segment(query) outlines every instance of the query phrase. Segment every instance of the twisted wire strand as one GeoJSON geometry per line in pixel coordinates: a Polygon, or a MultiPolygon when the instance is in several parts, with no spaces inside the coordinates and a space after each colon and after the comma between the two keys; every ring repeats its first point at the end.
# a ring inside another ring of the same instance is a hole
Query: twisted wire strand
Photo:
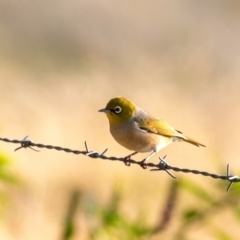
{"type": "MultiPolygon", "coordinates": [[[[73,150],[68,148],[64,148],[59,146],[47,145],[38,143],[34,143],[28,139],[28,135],[22,140],[10,140],[6,138],[0,138],[0,141],[8,142],[11,143],[20,144],[22,145],[14,150],[16,151],[22,148],[29,148],[35,151],[39,151],[32,147],[51,149],[53,149],[59,151],[63,151],[69,153],[77,154],[81,154],[89,157],[98,159],[116,161],[126,162],[126,158],[121,157],[109,156],[104,155],[107,151],[109,149],[105,149],[102,153],[98,153],[97,151],[89,151],[87,143],[85,141],[85,146],[86,150],[85,151],[73,150]]],[[[169,170],[172,170],[176,172],[181,172],[188,173],[197,174],[216,179],[226,180],[230,182],[227,188],[228,192],[233,183],[240,182],[240,178],[238,176],[230,174],[230,166],[228,163],[227,168],[227,176],[214,174],[203,171],[195,170],[185,168],[181,168],[170,166],[164,159],[167,157],[165,156],[162,158],[160,158],[160,162],[158,164],[150,163],[144,163],[145,166],[151,168],[150,172],[151,171],[164,171],[168,173],[172,178],[176,178],[174,175],[169,172],[169,170]]],[[[142,162],[131,159],[127,159],[128,163],[132,164],[136,164],[140,166],[142,166],[142,162]]]]}

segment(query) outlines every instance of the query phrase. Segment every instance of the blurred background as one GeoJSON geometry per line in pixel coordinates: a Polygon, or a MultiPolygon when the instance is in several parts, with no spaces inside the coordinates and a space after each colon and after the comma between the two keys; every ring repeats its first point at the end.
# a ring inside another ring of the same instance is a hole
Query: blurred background
{"type": "MultiPolygon", "coordinates": [[[[106,115],[97,112],[113,97],[125,96],[155,116],[166,120],[176,128],[207,146],[207,148],[197,148],[185,143],[172,144],[156,155],[149,161],[157,163],[159,156],[168,155],[168,163],[172,166],[195,169],[226,175],[226,165],[230,162],[233,175],[240,173],[239,149],[240,87],[240,2],[235,0],[201,1],[186,0],[178,1],[171,0],[125,1],[105,0],[34,1],[0,0],[0,136],[12,139],[22,139],[28,135],[33,142],[84,150],[84,141],[88,141],[89,149],[100,152],[108,148],[107,156],[125,157],[129,152],[114,141],[110,134],[106,115]]],[[[120,162],[102,161],[83,156],[43,149],[38,153],[29,149],[13,152],[17,145],[0,142],[0,239],[12,240],[17,239],[172,239],[239,239],[240,210],[239,205],[239,186],[235,184],[227,194],[225,190],[229,183],[197,175],[174,173],[178,178],[176,182],[164,172],[151,172],[135,166],[127,167],[120,162]]],[[[134,159],[142,160],[146,154],[139,154],[134,159]]]]}

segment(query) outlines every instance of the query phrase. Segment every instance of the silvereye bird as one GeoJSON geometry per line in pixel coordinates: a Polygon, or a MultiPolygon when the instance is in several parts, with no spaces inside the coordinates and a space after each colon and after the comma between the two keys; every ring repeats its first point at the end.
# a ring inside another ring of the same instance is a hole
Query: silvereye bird
{"type": "Polygon", "coordinates": [[[206,147],[197,141],[196,141],[191,138],[187,137],[181,132],[175,129],[169,124],[166,121],[159,119],[153,117],[129,100],[123,97],[118,97],[110,100],[107,105],[104,109],[99,110],[99,112],[104,112],[107,116],[110,126],[110,131],[115,140],[121,145],[130,150],[135,152],[125,157],[126,160],[125,163],[130,160],[131,156],[132,156],[139,152],[143,153],[146,152],[152,152],[145,159],[141,161],[141,166],[145,169],[144,163],[152,156],[157,152],[173,142],[185,141],[199,147],[200,146],[206,147]]]}

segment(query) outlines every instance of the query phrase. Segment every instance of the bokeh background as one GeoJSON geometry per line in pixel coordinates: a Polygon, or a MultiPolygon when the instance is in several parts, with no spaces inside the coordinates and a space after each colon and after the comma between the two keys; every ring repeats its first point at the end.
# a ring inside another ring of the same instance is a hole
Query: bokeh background
{"type": "MultiPolygon", "coordinates": [[[[105,106],[111,97],[125,96],[155,116],[165,119],[177,129],[205,144],[208,148],[197,148],[185,143],[180,143],[169,146],[153,157],[150,161],[157,162],[159,157],[167,154],[169,165],[212,172],[224,175],[229,162],[234,175],[240,172],[239,150],[240,93],[240,2],[235,0],[199,1],[188,0],[176,1],[143,0],[139,1],[130,0],[126,1],[104,0],[34,1],[0,0],[0,136],[12,139],[21,139],[28,135],[33,142],[48,144],[84,150],[84,140],[88,142],[89,148],[100,152],[108,148],[107,155],[123,157],[130,152],[118,145],[109,134],[107,117],[97,111],[105,106]]],[[[176,173],[178,180],[178,195],[165,230],[137,237],[136,233],[129,237],[128,225],[139,222],[146,227],[157,225],[166,207],[166,203],[174,180],[165,173],[145,171],[135,165],[129,168],[118,162],[96,160],[83,156],[43,149],[38,153],[28,149],[13,152],[17,145],[0,142],[0,150],[4,164],[2,172],[9,177],[1,179],[1,214],[0,239],[69,239],[64,236],[71,197],[77,192],[78,205],[75,209],[71,239],[162,239],[176,239],[184,221],[192,226],[185,227],[180,239],[239,239],[239,217],[233,215],[240,209],[232,209],[227,203],[238,206],[238,185],[234,185],[229,193],[224,192],[228,183],[201,176],[176,173]],[[118,217],[127,221],[126,225],[105,226],[102,219],[104,214],[95,209],[109,209],[116,196],[118,217]],[[196,212],[190,208],[206,213],[205,217],[187,222],[187,217],[196,212]],[[224,205],[218,203],[219,198],[224,205]]],[[[143,159],[145,155],[140,153],[135,159],[143,159]]]]}

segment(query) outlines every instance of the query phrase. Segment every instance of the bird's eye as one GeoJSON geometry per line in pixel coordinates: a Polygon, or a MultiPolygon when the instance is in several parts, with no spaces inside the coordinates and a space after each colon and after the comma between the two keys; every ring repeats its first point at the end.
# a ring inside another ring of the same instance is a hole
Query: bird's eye
{"type": "Polygon", "coordinates": [[[122,111],[122,108],[120,106],[116,106],[114,110],[115,113],[118,114],[122,111]]]}

